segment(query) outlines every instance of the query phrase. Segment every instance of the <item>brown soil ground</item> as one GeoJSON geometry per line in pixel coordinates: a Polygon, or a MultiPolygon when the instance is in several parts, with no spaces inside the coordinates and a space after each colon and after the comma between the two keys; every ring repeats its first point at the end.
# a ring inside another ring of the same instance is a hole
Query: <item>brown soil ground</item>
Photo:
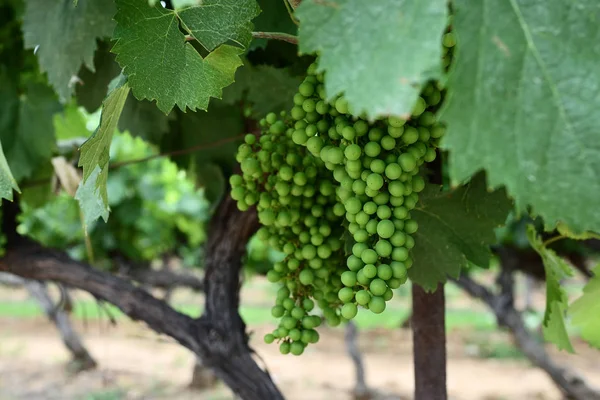
{"type": "MultiPolygon", "coordinates": [[[[0,400],[142,400],[233,399],[232,394],[222,386],[207,391],[193,391],[188,389],[194,358],[189,352],[167,338],[154,334],[143,325],[121,320],[115,328],[105,320],[77,321],[76,326],[100,366],[97,370],[70,376],[64,367],[69,357],[52,324],[41,318],[16,319],[4,318],[0,320],[0,400]]],[[[559,400],[561,396],[548,377],[523,359],[485,359],[478,357],[475,343],[510,343],[510,338],[504,333],[455,330],[448,337],[448,383],[450,398],[457,400],[559,400]]],[[[310,347],[301,357],[281,356],[275,346],[265,345],[261,338],[272,325],[248,326],[254,332],[252,345],[264,360],[275,380],[288,400],[348,400],[355,381],[353,366],[344,350],[343,329],[322,330],[320,344],[310,347]]],[[[410,331],[399,329],[393,330],[377,329],[361,332],[360,343],[366,361],[367,381],[369,386],[389,395],[388,399],[411,399],[413,379],[410,331]]],[[[600,354],[577,342],[577,355],[569,355],[550,350],[557,360],[574,369],[592,384],[600,385],[600,354]]],[[[23,293],[13,293],[16,298],[23,298],[23,293]]]]}

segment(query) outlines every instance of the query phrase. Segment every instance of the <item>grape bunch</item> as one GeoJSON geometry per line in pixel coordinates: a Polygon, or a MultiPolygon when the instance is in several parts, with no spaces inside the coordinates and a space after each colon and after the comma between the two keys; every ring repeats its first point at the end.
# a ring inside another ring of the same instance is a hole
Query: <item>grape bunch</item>
{"type": "Polygon", "coordinates": [[[261,229],[256,233],[259,238],[286,255],[285,260],[275,263],[266,278],[273,283],[283,283],[276,295],[276,304],[271,311],[273,316],[280,319],[279,327],[265,337],[265,341],[269,343],[279,339],[281,353],[302,354],[306,345],[318,342],[319,336],[315,328],[323,322],[319,316],[310,314],[315,307],[315,300],[325,316],[325,321],[334,326],[340,324],[339,308],[341,304],[337,294],[343,286],[340,275],[345,271],[341,237],[344,230],[342,225],[344,208],[337,201],[330,174],[319,158],[312,156],[305,148],[295,145],[292,139],[293,132],[306,126],[303,122],[295,122],[282,113],[280,119],[273,112],[261,121],[262,133],[258,139],[249,133],[237,153],[237,158],[241,165],[242,175],[233,175],[230,179],[232,190],[231,195],[242,211],[256,204],[261,229]]]}
{"type": "Polygon", "coordinates": [[[417,222],[411,218],[411,212],[417,205],[418,195],[425,187],[425,179],[419,174],[421,165],[435,159],[437,145],[445,130],[436,120],[435,110],[442,98],[441,90],[432,82],[422,92],[408,121],[395,117],[390,117],[369,123],[353,114],[343,96],[328,104],[324,95],[323,76],[315,73],[317,65],[313,64],[294,98],[294,106],[290,113],[291,117],[304,125],[291,134],[295,144],[303,145],[331,171],[336,185],[337,198],[344,208],[348,241],[352,241],[351,251],[346,261],[347,270],[340,275],[343,286],[337,294],[342,304],[341,316],[351,320],[357,313],[359,305],[377,313],[382,313],[395,290],[407,280],[407,271],[413,263],[410,253],[415,244],[413,236],[418,229],[417,222]]]}

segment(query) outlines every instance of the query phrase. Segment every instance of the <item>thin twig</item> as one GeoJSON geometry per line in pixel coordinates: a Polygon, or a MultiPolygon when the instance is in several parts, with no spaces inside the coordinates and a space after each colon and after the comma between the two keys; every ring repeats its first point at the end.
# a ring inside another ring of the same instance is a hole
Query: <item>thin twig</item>
{"type": "Polygon", "coordinates": [[[252,38],[261,38],[279,40],[294,44],[298,44],[298,38],[295,36],[290,34],[279,32],[252,32],[252,38]]]}
{"type": "Polygon", "coordinates": [[[295,25],[299,25],[299,23],[297,19],[295,17],[293,13],[293,9],[292,9],[288,0],[283,0],[283,2],[290,17],[290,18],[295,25]]]}

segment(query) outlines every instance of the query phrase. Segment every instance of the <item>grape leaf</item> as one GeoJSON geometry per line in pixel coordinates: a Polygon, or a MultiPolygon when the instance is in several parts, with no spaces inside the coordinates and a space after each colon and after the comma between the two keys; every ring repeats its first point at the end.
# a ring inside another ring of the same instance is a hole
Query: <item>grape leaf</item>
{"type": "Polygon", "coordinates": [[[72,79],[77,73],[83,63],[93,70],[93,58],[96,47],[96,39],[112,35],[114,27],[113,16],[115,12],[113,1],[97,0],[86,0],[76,6],[69,0],[27,0],[23,24],[24,39],[26,48],[37,48],[37,54],[41,71],[48,72],[48,81],[54,88],[62,101],[66,101],[70,98],[73,91],[72,79]]]}
{"type": "Polygon", "coordinates": [[[600,264],[593,269],[594,275],[584,287],[582,296],[573,302],[569,308],[572,324],[581,330],[581,337],[595,347],[600,349],[600,264]]]}
{"type": "Polygon", "coordinates": [[[118,121],[129,92],[129,88],[125,76],[121,75],[111,83],[108,95],[104,102],[99,126],[92,136],[82,145],[79,166],[83,167],[83,179],[75,197],[79,200],[87,227],[101,215],[106,222],[108,218],[108,200],[107,191],[108,165],[110,156],[109,151],[112,137],[117,127],[118,121]],[[98,197],[94,200],[92,196],[98,197]]]}
{"type": "Polygon", "coordinates": [[[13,201],[13,191],[21,192],[19,188],[16,181],[13,176],[9,166],[5,157],[1,141],[0,144],[0,198],[4,198],[13,201]]]}
{"type": "Polygon", "coordinates": [[[598,136],[600,97],[600,75],[596,72],[600,55],[600,3],[594,0],[582,0],[575,3],[553,0],[543,3],[515,0],[511,1],[455,2],[456,11],[453,25],[457,38],[456,61],[449,80],[448,102],[441,115],[450,127],[442,145],[450,151],[450,176],[455,183],[461,181],[477,171],[486,169],[491,187],[505,186],[521,211],[532,205],[534,213],[542,216],[550,229],[562,221],[576,233],[588,230],[600,232],[600,215],[597,211],[597,201],[600,196],[600,143],[598,136]]]}
{"type": "Polygon", "coordinates": [[[445,282],[448,276],[458,278],[462,269],[470,262],[481,267],[488,267],[491,254],[489,246],[497,240],[493,229],[504,223],[512,205],[502,189],[490,193],[487,189],[484,175],[480,174],[472,179],[470,183],[449,192],[441,192],[438,185],[428,185],[420,195],[420,202],[411,213],[412,217],[418,224],[419,228],[415,236],[415,247],[411,250],[414,264],[409,270],[409,278],[427,290],[435,290],[439,282],[445,282]]]}
{"type": "Polygon", "coordinates": [[[45,85],[34,83],[27,85],[25,92],[19,97],[16,88],[6,75],[0,72],[0,140],[3,144],[4,154],[17,182],[25,178],[29,178],[38,167],[49,161],[55,145],[55,141],[53,125],[53,115],[60,111],[60,106],[53,91],[45,85]]]}
{"type": "Polygon", "coordinates": [[[353,114],[358,115],[365,113],[370,119],[389,114],[409,116],[422,88],[427,81],[441,77],[442,35],[447,23],[447,0],[381,0],[376,2],[360,0],[304,0],[294,13],[300,21],[299,36],[299,50],[303,53],[319,52],[319,71],[326,71],[325,90],[328,101],[334,99],[337,94],[344,93],[353,114]]]}
{"type": "Polygon", "coordinates": [[[571,267],[567,264],[565,260],[559,256],[552,250],[546,247],[532,225],[528,225],[527,235],[532,247],[541,257],[543,261],[545,271],[546,289],[546,306],[543,324],[543,330],[545,339],[555,344],[559,349],[563,349],[573,353],[574,351],[567,332],[565,322],[565,317],[568,299],[565,291],[560,284],[560,280],[573,275],[571,267]]]}
{"type": "MultiPolygon", "coordinates": [[[[222,98],[222,88],[232,83],[235,71],[241,64],[240,56],[244,49],[223,44],[203,58],[190,43],[186,41],[185,35],[180,31],[178,16],[174,11],[165,9],[160,6],[148,7],[144,0],[116,0],[117,12],[115,18],[117,22],[114,37],[117,41],[112,50],[117,55],[116,59],[128,77],[128,81],[136,98],[140,99],[156,100],[158,108],[167,114],[177,105],[184,112],[187,107],[193,110],[207,108],[211,97],[222,98]]],[[[214,21],[216,25],[223,18],[214,21]]],[[[215,32],[221,32],[211,25],[215,32]]]]}
{"type": "Polygon", "coordinates": [[[251,43],[253,27],[251,20],[258,16],[261,10],[255,0],[203,0],[200,5],[182,9],[177,13],[187,31],[207,49],[211,51],[221,44],[231,41],[245,48],[251,43]]]}

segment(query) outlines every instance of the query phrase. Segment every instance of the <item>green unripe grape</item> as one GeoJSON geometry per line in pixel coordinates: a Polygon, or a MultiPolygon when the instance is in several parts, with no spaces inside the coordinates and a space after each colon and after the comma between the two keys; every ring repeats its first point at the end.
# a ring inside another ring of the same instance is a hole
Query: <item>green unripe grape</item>
{"type": "Polygon", "coordinates": [[[418,193],[422,191],[425,187],[425,183],[424,179],[420,176],[414,176],[412,182],[412,188],[413,192],[418,193]]]}
{"type": "Polygon", "coordinates": [[[258,172],[260,172],[260,164],[258,160],[251,158],[247,158],[241,162],[241,168],[244,174],[248,175],[252,175],[258,172]]]}
{"type": "Polygon", "coordinates": [[[310,138],[309,138],[306,144],[307,147],[309,151],[313,154],[319,154],[322,149],[324,145],[323,140],[319,137],[315,136],[310,138]]]}
{"type": "Polygon", "coordinates": [[[414,220],[409,220],[405,221],[405,226],[404,228],[406,233],[408,234],[412,234],[416,232],[418,228],[418,225],[416,221],[414,220]]]}
{"type": "Polygon", "coordinates": [[[346,211],[351,214],[356,214],[362,209],[362,205],[359,199],[354,197],[352,197],[347,200],[345,204],[346,211]]]}
{"type": "Polygon", "coordinates": [[[348,109],[348,104],[345,98],[341,97],[337,99],[335,103],[335,108],[338,113],[343,114],[348,114],[349,110],[348,109]]]}
{"type": "Polygon", "coordinates": [[[357,314],[358,310],[356,305],[353,303],[346,303],[341,309],[341,315],[345,318],[349,320],[353,319],[357,314]]]}
{"type": "Polygon", "coordinates": [[[267,210],[260,211],[258,214],[259,219],[260,223],[266,226],[272,225],[276,220],[276,216],[272,209],[265,209],[267,210]]]}
{"type": "Polygon", "coordinates": [[[369,278],[366,276],[365,275],[363,269],[362,269],[357,272],[357,282],[362,285],[368,285],[370,281],[371,278],[369,278]]]}
{"type": "Polygon", "coordinates": [[[426,162],[430,162],[434,161],[437,155],[435,149],[431,148],[428,148],[425,155],[423,156],[423,160],[426,162]]]}
{"type": "Polygon", "coordinates": [[[392,211],[389,206],[385,205],[380,205],[377,210],[377,215],[379,219],[388,219],[391,217],[392,213],[392,211]]]}
{"type": "Polygon", "coordinates": [[[332,251],[329,245],[325,244],[321,245],[317,248],[317,253],[318,257],[322,259],[326,259],[330,257],[332,253],[332,251]]]}
{"type": "Polygon", "coordinates": [[[374,296],[380,296],[384,294],[387,289],[387,286],[384,280],[377,278],[372,280],[369,286],[369,288],[371,292],[374,296]]]}
{"type": "Polygon", "coordinates": [[[370,157],[375,157],[379,155],[381,151],[381,146],[376,142],[372,141],[368,143],[367,143],[364,148],[365,154],[370,157]]]}
{"type": "Polygon", "coordinates": [[[279,349],[281,354],[286,355],[290,353],[290,348],[291,346],[289,342],[282,342],[280,345],[279,349]]]}
{"type": "Polygon", "coordinates": [[[389,280],[393,275],[393,269],[390,265],[386,264],[382,264],[377,267],[377,277],[385,281],[389,280]]]}
{"type": "Polygon", "coordinates": [[[272,113],[268,113],[265,117],[266,122],[270,125],[274,124],[277,120],[277,116],[275,113],[271,112],[272,113]]]}
{"type": "Polygon", "coordinates": [[[393,127],[397,127],[398,128],[404,126],[404,125],[406,122],[406,120],[402,119],[399,117],[394,116],[390,116],[389,118],[388,116],[388,124],[393,127]]]}
{"type": "Polygon", "coordinates": [[[291,343],[290,348],[290,352],[292,355],[299,356],[303,353],[305,346],[302,342],[298,341],[295,341],[291,343]]]}
{"type": "MultiPolygon", "coordinates": [[[[347,272],[353,271],[357,271],[364,266],[364,264],[361,259],[357,256],[353,254],[347,258],[347,266],[351,270],[347,272]]],[[[353,245],[356,246],[356,245],[357,244],[353,245]]]]}
{"type": "Polygon", "coordinates": [[[367,183],[361,180],[356,180],[353,182],[352,189],[357,195],[360,195],[365,194],[365,191],[367,187],[367,183]]]}
{"type": "Polygon", "coordinates": [[[361,256],[361,260],[366,264],[374,264],[377,262],[378,256],[376,252],[371,249],[367,249],[362,252],[361,256]]]}
{"type": "MultiPolygon", "coordinates": [[[[404,246],[409,249],[412,249],[414,247],[415,243],[413,238],[412,237],[412,236],[407,235],[406,240],[406,242],[404,246]]],[[[408,266],[407,267],[408,269],[408,266]]]]}
{"type": "Polygon", "coordinates": [[[384,136],[381,140],[381,147],[386,150],[391,150],[395,148],[396,146],[396,142],[394,138],[390,136],[384,136]]]}
{"type": "Polygon", "coordinates": [[[283,300],[289,297],[290,293],[289,289],[286,287],[281,287],[278,291],[276,297],[279,300],[283,300]]]}
{"type": "Polygon", "coordinates": [[[340,203],[336,203],[333,207],[333,214],[339,217],[344,215],[346,211],[344,205],[340,203]]]}
{"type": "Polygon", "coordinates": [[[306,329],[310,329],[316,327],[316,326],[312,317],[313,316],[305,316],[302,320],[301,325],[302,323],[302,327],[306,329]]]}
{"type": "Polygon", "coordinates": [[[397,279],[402,279],[406,277],[407,275],[407,269],[404,263],[402,262],[397,261],[393,261],[390,265],[393,273],[393,277],[397,279]]]}
{"type": "Polygon", "coordinates": [[[282,302],[282,306],[286,309],[285,310],[291,311],[295,306],[295,302],[290,298],[286,299],[282,302]]]}
{"type": "Polygon", "coordinates": [[[395,261],[401,261],[399,262],[405,261],[408,259],[409,255],[408,249],[404,247],[395,247],[392,252],[391,258],[395,261]]]}
{"type": "Polygon", "coordinates": [[[375,127],[373,128],[371,128],[368,135],[369,140],[373,142],[379,142],[384,135],[383,131],[379,128],[375,127]]]}
{"type": "Polygon", "coordinates": [[[419,132],[416,128],[408,126],[404,130],[404,132],[402,136],[402,140],[404,143],[409,145],[414,143],[418,141],[419,139],[419,132]]]}
{"type": "Polygon", "coordinates": [[[288,336],[291,340],[295,341],[300,340],[301,336],[302,336],[302,332],[300,329],[294,328],[295,329],[291,329],[288,333],[288,336]]]}
{"type": "Polygon", "coordinates": [[[395,163],[392,163],[387,165],[385,169],[385,176],[392,180],[398,179],[401,175],[402,174],[402,170],[399,164],[395,163]]]}
{"type": "Polygon", "coordinates": [[[353,300],[354,296],[354,293],[352,288],[348,287],[344,287],[338,291],[338,297],[343,303],[347,303],[353,300]]]}
{"type": "Polygon", "coordinates": [[[352,287],[357,284],[355,283],[357,282],[356,273],[352,271],[346,271],[342,273],[341,278],[342,283],[347,287],[352,287]]]}
{"type": "Polygon", "coordinates": [[[393,246],[387,241],[385,240],[380,240],[375,244],[375,249],[377,253],[380,257],[386,258],[390,256],[392,253],[393,246]]]}
{"type": "Polygon", "coordinates": [[[278,135],[283,133],[286,131],[286,127],[283,121],[277,121],[269,128],[269,132],[275,135],[278,135]]]}
{"type": "Polygon", "coordinates": [[[356,171],[361,171],[362,169],[362,165],[360,161],[358,160],[348,160],[346,164],[346,168],[347,172],[356,171]]]}
{"type": "Polygon", "coordinates": [[[285,328],[280,326],[276,331],[276,336],[280,338],[284,338],[287,337],[289,332],[288,329],[285,328]]]}
{"type": "Polygon", "coordinates": [[[376,159],[371,162],[370,167],[369,167],[372,172],[379,174],[383,174],[385,170],[386,166],[386,164],[383,160],[377,159],[376,159]]]}
{"type": "Polygon", "coordinates": [[[368,304],[371,299],[371,296],[367,290],[361,290],[356,293],[355,298],[358,304],[364,306],[368,304]]]}
{"type": "Polygon", "coordinates": [[[319,100],[316,104],[315,111],[316,109],[316,112],[322,115],[323,115],[327,114],[330,108],[328,104],[322,100],[319,100]]]}
{"type": "Polygon", "coordinates": [[[408,216],[408,210],[406,207],[400,206],[402,207],[395,207],[393,212],[394,218],[399,219],[406,219],[408,216]]]}
{"type": "Polygon", "coordinates": [[[397,181],[393,181],[388,184],[388,190],[390,194],[391,195],[395,197],[401,197],[405,195],[406,194],[406,190],[405,185],[401,182],[397,181]]]}
{"type": "Polygon", "coordinates": [[[295,120],[299,120],[303,119],[306,115],[306,113],[302,107],[300,106],[294,106],[291,111],[290,113],[291,117],[295,120]]]}
{"type": "Polygon", "coordinates": [[[236,187],[242,185],[243,183],[243,179],[240,175],[234,174],[235,175],[231,175],[229,179],[230,184],[232,187],[236,187]]]}
{"type": "Polygon", "coordinates": [[[347,140],[350,141],[354,140],[354,139],[356,136],[356,132],[354,128],[350,126],[346,126],[342,128],[341,133],[342,137],[347,140]]]}
{"type": "Polygon", "coordinates": [[[331,147],[327,153],[328,161],[334,164],[340,164],[343,162],[344,154],[342,150],[338,147],[331,147]]]}
{"type": "Polygon", "coordinates": [[[302,145],[306,144],[309,138],[307,136],[305,131],[301,130],[295,130],[292,135],[292,141],[297,144],[302,145]]]}
{"type": "Polygon", "coordinates": [[[400,138],[403,135],[404,131],[404,127],[394,127],[390,126],[389,128],[388,126],[388,135],[393,138],[396,139],[400,138]]]}
{"type": "Polygon", "coordinates": [[[291,310],[291,316],[297,320],[301,320],[304,317],[305,313],[304,309],[303,309],[300,307],[296,307],[291,310]]]}
{"type": "Polygon", "coordinates": [[[361,256],[364,251],[364,250],[368,249],[368,245],[367,245],[364,243],[357,243],[353,245],[352,250],[352,255],[360,259],[361,256]]]}
{"type": "Polygon", "coordinates": [[[378,222],[376,219],[372,219],[366,224],[365,229],[368,233],[372,235],[376,233],[377,231],[377,226],[378,222]]]}
{"type": "Polygon", "coordinates": [[[366,183],[369,188],[373,190],[377,190],[381,189],[382,186],[383,188],[384,181],[382,176],[378,174],[374,173],[370,173],[368,177],[366,183]]]}
{"type": "Polygon", "coordinates": [[[368,304],[368,306],[369,310],[376,314],[380,314],[381,313],[385,310],[386,306],[385,300],[381,297],[377,296],[373,296],[370,300],[368,304]]]}
{"type": "Polygon", "coordinates": [[[264,337],[264,341],[266,344],[270,344],[274,342],[275,338],[276,337],[272,334],[266,334],[264,337]]]}
{"type": "Polygon", "coordinates": [[[353,236],[360,228],[360,226],[355,222],[348,224],[348,230],[353,236]]]}
{"type": "Polygon", "coordinates": [[[359,226],[364,227],[366,226],[370,219],[369,215],[363,211],[360,211],[356,216],[356,222],[359,226]]]}
{"type": "Polygon", "coordinates": [[[289,331],[289,330],[294,328],[296,326],[297,322],[298,321],[294,318],[290,316],[284,316],[281,320],[281,326],[289,331]]]}
{"type": "Polygon", "coordinates": [[[313,84],[310,83],[305,80],[304,82],[299,85],[298,91],[302,96],[307,97],[312,96],[314,92],[315,88],[313,84]]]}
{"type": "Polygon", "coordinates": [[[368,215],[372,215],[376,213],[378,208],[376,203],[372,201],[368,201],[363,207],[363,211],[368,215]]]}
{"type": "Polygon", "coordinates": [[[358,160],[360,157],[362,152],[360,146],[356,144],[352,144],[347,147],[346,148],[344,152],[345,157],[349,160],[358,160]]]}
{"type": "Polygon", "coordinates": [[[305,97],[301,95],[303,94],[297,93],[293,96],[293,101],[294,105],[296,105],[301,106],[305,100],[305,97]]]}
{"type": "Polygon", "coordinates": [[[275,305],[277,306],[272,307],[271,312],[272,316],[276,318],[280,318],[284,315],[285,311],[285,309],[284,307],[280,305],[275,305]]]}
{"type": "Polygon", "coordinates": [[[389,238],[391,244],[395,247],[399,247],[404,245],[406,243],[406,239],[407,237],[405,233],[399,230],[396,230],[395,232],[390,239],[389,238]]]}
{"type": "Polygon", "coordinates": [[[307,286],[314,282],[314,276],[313,272],[309,269],[303,269],[298,276],[299,281],[304,285],[307,286]]]}
{"type": "Polygon", "coordinates": [[[421,115],[425,110],[427,106],[426,102],[425,101],[422,97],[419,97],[413,109],[412,114],[413,116],[417,117],[421,115]]]}
{"type": "Polygon", "coordinates": [[[383,295],[383,298],[386,302],[391,300],[393,297],[393,292],[389,287],[383,295]]]}
{"type": "Polygon", "coordinates": [[[370,279],[374,278],[377,274],[377,266],[376,268],[374,264],[368,264],[364,266],[362,270],[363,274],[366,278],[370,279]]]}
{"type": "Polygon", "coordinates": [[[413,171],[416,167],[416,161],[413,155],[409,153],[402,153],[398,158],[398,162],[402,169],[404,171],[408,172],[413,171]]]}
{"type": "Polygon", "coordinates": [[[311,112],[315,111],[316,107],[316,103],[315,100],[311,99],[307,99],[302,103],[302,107],[304,111],[308,113],[311,112]]]}
{"type": "Polygon", "coordinates": [[[388,279],[387,284],[390,289],[397,289],[403,284],[403,280],[394,278],[393,278],[389,280],[388,279]]]}
{"type": "Polygon", "coordinates": [[[367,122],[363,120],[359,120],[354,123],[354,128],[357,136],[363,136],[368,133],[369,127],[369,126],[367,122]]]}
{"type": "Polygon", "coordinates": [[[394,224],[391,220],[383,220],[378,223],[377,230],[378,235],[382,238],[387,239],[391,237],[394,233],[395,229],[394,224]]]}
{"type": "Polygon", "coordinates": [[[355,241],[359,243],[363,243],[367,241],[369,237],[368,231],[367,233],[366,230],[360,229],[353,235],[355,241]]]}
{"type": "Polygon", "coordinates": [[[266,275],[268,281],[274,283],[276,283],[280,281],[281,279],[281,274],[273,270],[269,270],[266,275]]]}
{"type": "Polygon", "coordinates": [[[302,306],[305,311],[309,312],[314,309],[314,304],[313,300],[309,299],[310,298],[306,298],[302,300],[302,306]]]}
{"type": "Polygon", "coordinates": [[[440,138],[445,134],[446,128],[442,125],[437,125],[433,127],[432,127],[430,131],[430,134],[432,138],[436,139],[440,138]]]}

